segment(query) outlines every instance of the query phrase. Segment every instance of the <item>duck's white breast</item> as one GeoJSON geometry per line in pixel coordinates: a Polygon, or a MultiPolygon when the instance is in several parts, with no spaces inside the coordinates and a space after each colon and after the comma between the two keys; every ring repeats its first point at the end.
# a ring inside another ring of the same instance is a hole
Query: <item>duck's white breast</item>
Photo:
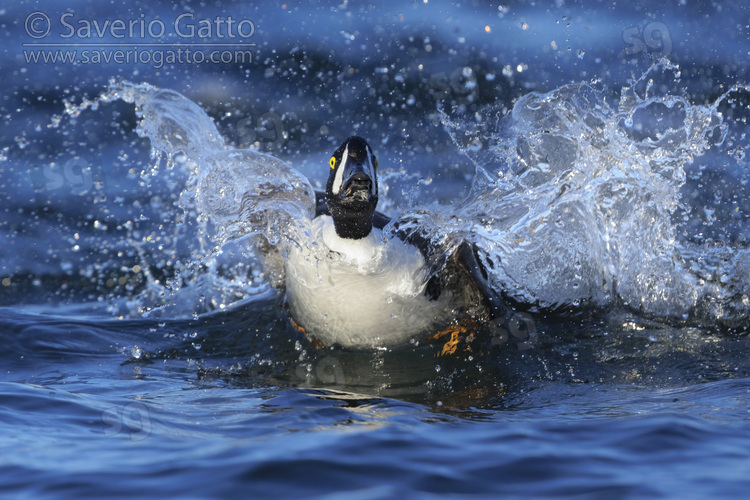
{"type": "Polygon", "coordinates": [[[389,347],[404,344],[444,322],[450,313],[450,307],[446,307],[446,294],[441,295],[441,300],[431,302],[423,294],[427,273],[424,260],[418,249],[399,240],[385,237],[381,231],[374,228],[368,237],[360,240],[343,239],[336,235],[331,217],[322,216],[312,220],[312,245],[308,248],[290,247],[285,264],[287,301],[295,321],[325,344],[354,348],[389,347]]]}

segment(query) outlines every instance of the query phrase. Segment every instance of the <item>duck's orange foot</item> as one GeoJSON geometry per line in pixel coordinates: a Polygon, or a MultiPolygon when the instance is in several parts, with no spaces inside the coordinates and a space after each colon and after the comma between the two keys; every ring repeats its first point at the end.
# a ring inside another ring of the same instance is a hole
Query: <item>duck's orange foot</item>
{"type": "Polygon", "coordinates": [[[436,341],[450,334],[450,339],[444,344],[441,352],[437,353],[437,356],[451,355],[455,354],[462,340],[466,343],[465,349],[471,353],[471,343],[474,339],[474,331],[479,327],[477,323],[468,319],[462,319],[458,325],[451,325],[428,337],[427,340],[430,342],[436,341]]]}
{"type": "Polygon", "coordinates": [[[289,319],[292,326],[296,331],[300,332],[311,342],[312,346],[316,349],[320,349],[324,347],[324,344],[316,337],[314,335],[308,334],[304,327],[300,326],[294,319],[293,317],[289,316],[289,319]]]}

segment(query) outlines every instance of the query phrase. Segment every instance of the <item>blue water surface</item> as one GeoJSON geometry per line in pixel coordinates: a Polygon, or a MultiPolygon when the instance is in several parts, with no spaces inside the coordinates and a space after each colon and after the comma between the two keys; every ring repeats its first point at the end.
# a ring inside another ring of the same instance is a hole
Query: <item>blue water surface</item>
{"type": "MultiPolygon", "coordinates": [[[[64,110],[100,95],[113,77],[173,89],[202,106],[230,146],[269,152],[291,164],[320,187],[330,154],[342,139],[354,133],[366,136],[376,150],[387,187],[385,210],[458,203],[471,193],[476,167],[470,146],[450,135],[442,110],[469,128],[489,108],[502,116],[524,95],[582,82],[595,86],[609,104],[662,57],[679,66],[678,77],[652,82],[655,90],[680,95],[696,105],[710,105],[734,85],[750,83],[750,8],[738,1],[720,4],[559,2],[423,2],[244,3],[184,2],[163,6],[137,1],[122,9],[94,2],[20,2],[0,8],[3,39],[0,162],[0,419],[0,493],[9,498],[236,498],[519,498],[744,498],[750,489],[750,355],[742,290],[750,280],[740,261],[733,274],[709,276],[729,256],[743,255],[749,241],[746,142],[747,92],[722,110],[729,123],[723,143],[685,166],[686,184],[672,213],[678,239],[727,250],[695,273],[696,278],[734,286],[722,308],[684,318],[663,317],[614,300],[607,307],[555,312],[521,307],[483,348],[444,356],[439,344],[382,352],[317,349],[290,323],[282,298],[257,272],[238,288],[205,262],[199,212],[179,204],[186,180],[178,167],[171,171],[136,131],[137,111],[127,102],[100,103],[74,117],[64,110]],[[164,61],[186,47],[209,57],[214,44],[237,43],[245,59],[238,61],[235,46],[221,46],[218,62],[164,61]],[[187,269],[198,275],[185,294],[167,295],[187,282],[187,269]],[[57,51],[72,51],[75,62],[51,59],[57,51]],[[112,29],[118,20],[133,30],[112,29]]],[[[241,249],[226,246],[219,267],[246,264],[241,249]]]]}

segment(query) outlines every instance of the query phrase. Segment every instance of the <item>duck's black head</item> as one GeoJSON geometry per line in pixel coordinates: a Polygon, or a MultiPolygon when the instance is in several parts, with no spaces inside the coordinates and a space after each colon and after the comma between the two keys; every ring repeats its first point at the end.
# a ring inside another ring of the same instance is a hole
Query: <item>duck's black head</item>
{"type": "Polygon", "coordinates": [[[358,239],[366,237],[371,231],[373,224],[373,218],[378,200],[378,191],[376,171],[378,164],[370,146],[362,137],[353,136],[346,139],[334,153],[330,160],[331,169],[326,188],[326,200],[329,211],[333,219],[336,232],[342,238],[358,239]]]}

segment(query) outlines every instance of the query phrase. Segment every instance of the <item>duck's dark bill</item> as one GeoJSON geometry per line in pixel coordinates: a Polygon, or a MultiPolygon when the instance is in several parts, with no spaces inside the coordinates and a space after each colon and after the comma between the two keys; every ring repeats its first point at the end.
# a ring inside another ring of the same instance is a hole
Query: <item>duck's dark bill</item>
{"type": "Polygon", "coordinates": [[[367,201],[370,197],[372,185],[372,180],[366,173],[357,173],[350,177],[345,184],[344,197],[360,201],[367,201]]]}

